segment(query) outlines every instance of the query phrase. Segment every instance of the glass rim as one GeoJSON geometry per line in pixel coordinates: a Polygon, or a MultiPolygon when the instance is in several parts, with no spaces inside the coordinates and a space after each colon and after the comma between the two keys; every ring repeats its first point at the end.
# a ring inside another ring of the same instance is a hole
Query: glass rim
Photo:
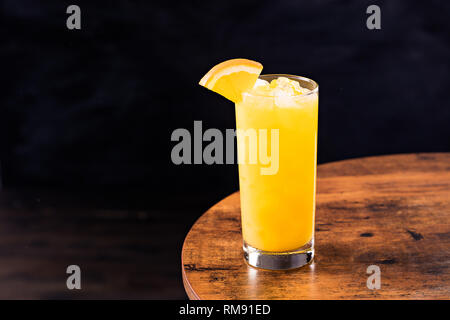
{"type": "MultiPolygon", "coordinates": [[[[306,77],[288,74],[263,74],[258,77],[258,79],[264,80],[268,81],[264,78],[272,78],[285,77],[289,79],[296,80],[301,80],[305,82],[311,83],[313,85],[313,89],[308,92],[309,93],[293,96],[293,97],[297,98],[304,97],[318,93],[319,86],[317,82],[311,79],[306,77]]],[[[271,95],[259,94],[244,92],[243,95],[256,96],[272,98],[275,97],[271,95]]]]}

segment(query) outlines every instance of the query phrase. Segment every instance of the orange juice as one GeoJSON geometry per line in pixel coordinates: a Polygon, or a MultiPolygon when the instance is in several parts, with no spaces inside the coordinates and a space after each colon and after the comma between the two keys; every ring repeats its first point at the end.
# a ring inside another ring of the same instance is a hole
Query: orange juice
{"type": "Polygon", "coordinates": [[[241,204],[242,232],[245,245],[266,252],[288,252],[297,250],[312,243],[314,231],[316,177],[318,113],[318,87],[314,81],[302,77],[290,76],[266,75],[259,78],[273,81],[271,83],[259,80],[254,88],[243,94],[243,100],[236,102],[236,116],[238,137],[239,173],[241,204]],[[251,139],[241,133],[247,130],[255,132],[258,144],[257,161],[251,163],[251,139]],[[267,164],[267,159],[261,161],[261,151],[266,147],[273,163],[267,164]],[[262,135],[267,135],[266,146],[261,144],[262,135]]]}

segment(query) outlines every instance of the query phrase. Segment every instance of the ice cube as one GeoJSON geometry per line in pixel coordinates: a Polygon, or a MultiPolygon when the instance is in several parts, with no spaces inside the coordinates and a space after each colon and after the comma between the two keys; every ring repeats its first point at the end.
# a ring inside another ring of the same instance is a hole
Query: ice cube
{"type": "Polygon", "coordinates": [[[295,107],[295,101],[293,98],[293,91],[295,91],[291,88],[283,88],[277,87],[271,92],[273,92],[275,105],[282,108],[293,107],[295,107]]]}
{"type": "Polygon", "coordinates": [[[254,88],[263,87],[267,87],[269,86],[269,82],[265,80],[261,79],[257,79],[255,83],[254,88]]]}

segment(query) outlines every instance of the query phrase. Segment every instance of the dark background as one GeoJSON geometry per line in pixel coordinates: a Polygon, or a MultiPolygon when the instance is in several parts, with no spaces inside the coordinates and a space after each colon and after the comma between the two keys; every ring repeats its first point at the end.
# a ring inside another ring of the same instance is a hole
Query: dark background
{"type": "MultiPolygon", "coordinates": [[[[4,0],[0,3],[0,57],[1,61],[0,130],[0,161],[4,188],[14,190],[54,190],[80,195],[75,199],[91,207],[154,210],[170,216],[174,224],[178,223],[179,241],[170,248],[174,257],[167,266],[177,276],[181,243],[190,225],[206,209],[222,198],[238,189],[237,165],[173,165],[170,159],[172,130],[185,127],[192,132],[194,120],[203,120],[203,128],[235,128],[234,107],[231,102],[199,86],[198,81],[213,65],[227,59],[241,57],[260,61],[264,66],[264,73],[287,73],[306,76],[318,81],[320,89],[318,163],[363,156],[398,153],[450,151],[450,19],[450,2],[446,1],[213,1],[76,1],[44,1],[4,0]],[[81,7],[82,30],[67,30],[66,25],[66,7],[74,3],[81,7]],[[381,6],[382,30],[368,30],[366,9],[371,3],[381,6]]],[[[180,297],[181,285],[177,283],[165,297],[180,297]]]]}

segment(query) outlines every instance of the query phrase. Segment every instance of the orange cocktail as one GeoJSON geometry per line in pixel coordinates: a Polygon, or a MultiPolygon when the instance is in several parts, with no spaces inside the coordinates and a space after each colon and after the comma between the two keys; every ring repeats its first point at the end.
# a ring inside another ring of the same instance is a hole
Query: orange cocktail
{"type": "MultiPolygon", "coordinates": [[[[242,228],[244,247],[248,255],[256,254],[259,260],[264,259],[261,255],[275,255],[275,259],[280,257],[279,253],[309,255],[304,257],[306,262],[312,259],[314,226],[316,178],[318,112],[318,92],[317,84],[311,80],[302,77],[275,75],[260,76],[254,88],[243,94],[243,99],[236,104],[236,114],[238,141],[242,228]],[[250,154],[256,150],[251,150],[250,132],[254,132],[257,137],[258,148],[257,153],[259,158],[251,163],[250,154]],[[264,147],[269,151],[271,162],[261,161],[261,154],[264,158],[264,147]],[[261,79],[272,80],[271,84],[261,79]],[[267,139],[261,136],[267,134],[267,139]]],[[[287,260],[287,266],[274,263],[273,269],[296,267],[287,260]]],[[[253,265],[264,267],[263,262],[249,261],[253,265]]]]}
{"type": "Polygon", "coordinates": [[[314,228],[316,181],[318,110],[318,84],[312,80],[302,77],[287,75],[269,75],[259,76],[263,66],[257,62],[245,59],[231,59],[214,66],[200,81],[201,85],[222,95],[235,103],[236,113],[242,226],[244,257],[251,266],[269,269],[288,269],[302,266],[312,261],[314,254],[314,228]]]}

